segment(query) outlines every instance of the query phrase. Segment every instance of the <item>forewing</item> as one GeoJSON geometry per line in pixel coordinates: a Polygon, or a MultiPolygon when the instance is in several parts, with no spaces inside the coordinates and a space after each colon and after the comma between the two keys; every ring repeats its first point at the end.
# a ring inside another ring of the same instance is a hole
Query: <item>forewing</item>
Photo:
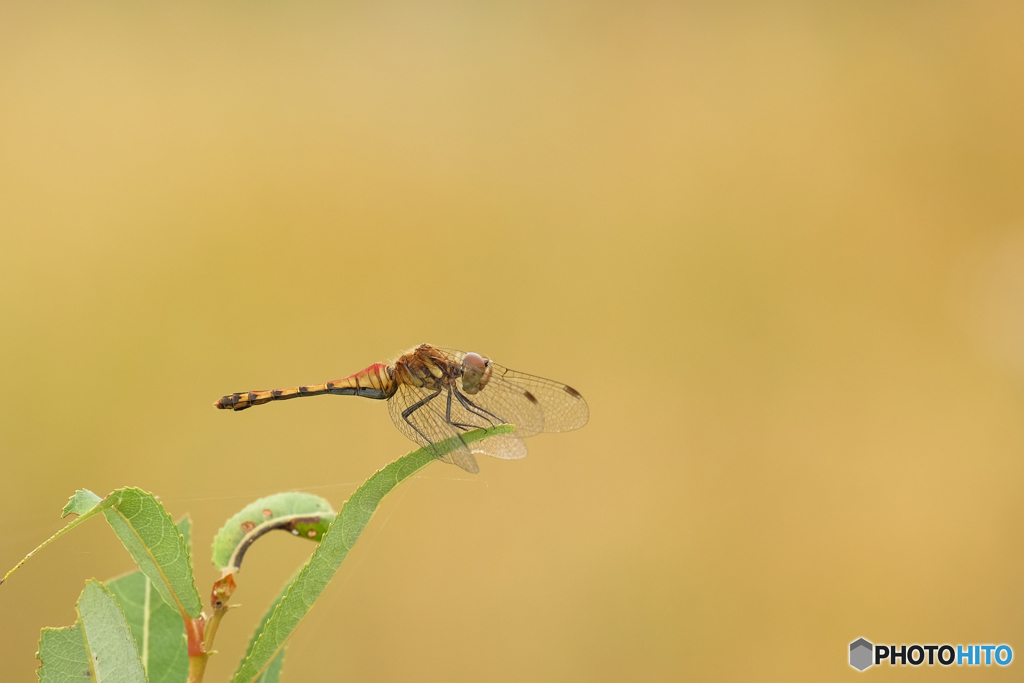
{"type": "MultiPolygon", "coordinates": [[[[492,361],[492,373],[489,383],[477,394],[466,396],[475,403],[503,417],[506,422],[516,425],[516,433],[523,438],[542,432],[561,432],[582,428],[589,421],[589,408],[584,398],[574,389],[562,383],[509,369],[492,361]],[[542,419],[537,419],[538,407],[542,419]]],[[[439,347],[435,347],[447,355],[452,362],[460,365],[466,354],[462,351],[439,347]]]]}
{"type": "Polygon", "coordinates": [[[460,393],[461,401],[466,403],[466,410],[481,420],[487,420],[496,424],[511,424],[515,426],[515,434],[521,438],[535,435],[544,431],[545,417],[540,405],[534,397],[519,387],[510,383],[497,381],[493,378],[481,390],[474,394],[460,393]]]}
{"type": "MultiPolygon", "coordinates": [[[[500,373],[495,365],[495,371],[486,385],[476,393],[466,393],[461,379],[456,382],[459,393],[454,400],[467,415],[466,422],[481,426],[490,426],[496,424],[510,424],[515,426],[515,434],[520,438],[532,436],[545,431],[545,416],[537,399],[524,388],[512,383],[500,380],[500,373]]],[[[466,353],[448,349],[441,349],[453,363],[460,365],[466,353]]]]}
{"type": "Polygon", "coordinates": [[[584,398],[575,390],[562,383],[516,371],[494,364],[491,379],[480,393],[481,395],[493,389],[500,395],[520,395],[527,394],[535,399],[543,415],[542,429],[537,431],[552,432],[561,432],[582,428],[589,420],[589,408],[584,398]]]}
{"type": "Polygon", "coordinates": [[[435,452],[435,456],[444,462],[456,465],[470,473],[479,473],[479,467],[469,448],[465,444],[454,450],[442,455],[433,445],[460,434],[460,430],[445,421],[443,409],[439,414],[436,405],[444,406],[446,402],[446,391],[431,399],[432,392],[403,383],[388,401],[389,412],[396,427],[409,439],[435,452]],[[404,418],[402,413],[418,404],[422,405],[404,418]]]}

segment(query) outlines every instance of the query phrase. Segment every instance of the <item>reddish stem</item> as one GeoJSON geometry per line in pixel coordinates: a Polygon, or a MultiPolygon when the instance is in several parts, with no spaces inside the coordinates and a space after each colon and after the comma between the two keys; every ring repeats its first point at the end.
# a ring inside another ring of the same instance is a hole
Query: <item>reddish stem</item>
{"type": "Polygon", "coordinates": [[[188,642],[188,651],[189,657],[203,656],[207,654],[204,639],[204,632],[206,620],[205,615],[201,614],[198,618],[193,619],[188,617],[184,617],[184,621],[188,642]]]}

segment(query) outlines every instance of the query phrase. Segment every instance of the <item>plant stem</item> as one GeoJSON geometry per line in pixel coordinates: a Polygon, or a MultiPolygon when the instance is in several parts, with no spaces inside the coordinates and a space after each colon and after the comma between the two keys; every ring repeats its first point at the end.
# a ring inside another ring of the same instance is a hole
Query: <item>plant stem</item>
{"type": "Polygon", "coordinates": [[[201,683],[205,670],[208,654],[204,633],[207,619],[205,612],[195,619],[186,617],[184,620],[188,642],[189,668],[188,683],[201,683]]]}
{"type": "Polygon", "coordinates": [[[202,683],[206,666],[210,656],[214,653],[212,646],[221,621],[230,608],[227,604],[223,604],[214,610],[214,614],[208,618],[203,614],[197,620],[192,620],[193,628],[187,628],[189,639],[189,671],[187,683],[202,683]]]}
{"type": "Polygon", "coordinates": [[[187,683],[202,683],[208,658],[214,653],[212,646],[221,621],[230,608],[227,601],[236,588],[232,575],[228,575],[215,582],[211,596],[211,603],[214,608],[213,616],[208,618],[204,612],[196,619],[185,618],[185,624],[188,637],[189,667],[189,673],[187,683]]]}
{"type": "Polygon", "coordinates": [[[189,657],[189,671],[187,683],[202,683],[203,678],[207,662],[209,658],[208,652],[203,654],[189,657]]]}
{"type": "Polygon", "coordinates": [[[220,623],[223,617],[231,607],[225,605],[216,609],[213,615],[208,621],[205,628],[204,648],[208,654],[213,654],[212,645],[220,623]]]}

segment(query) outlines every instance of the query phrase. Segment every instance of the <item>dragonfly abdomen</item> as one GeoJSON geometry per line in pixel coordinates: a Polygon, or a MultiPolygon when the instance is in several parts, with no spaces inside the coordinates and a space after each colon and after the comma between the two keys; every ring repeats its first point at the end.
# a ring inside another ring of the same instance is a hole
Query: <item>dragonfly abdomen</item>
{"type": "Polygon", "coordinates": [[[243,410],[255,405],[259,405],[276,400],[285,400],[298,397],[319,395],[331,393],[326,384],[306,385],[286,389],[264,390],[237,393],[224,396],[214,403],[215,407],[221,409],[243,410]]]}
{"type": "Polygon", "coordinates": [[[358,373],[342,379],[315,385],[305,385],[284,389],[264,390],[236,393],[224,396],[213,404],[217,408],[238,411],[275,400],[285,400],[300,397],[328,394],[345,395],[354,395],[374,399],[386,399],[395,393],[396,386],[391,377],[389,369],[385,364],[377,363],[358,373]]]}

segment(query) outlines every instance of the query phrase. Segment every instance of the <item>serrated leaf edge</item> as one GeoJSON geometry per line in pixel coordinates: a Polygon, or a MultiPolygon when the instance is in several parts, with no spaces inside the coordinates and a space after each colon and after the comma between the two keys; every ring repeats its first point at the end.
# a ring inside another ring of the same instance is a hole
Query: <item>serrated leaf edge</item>
{"type": "MultiPolygon", "coordinates": [[[[105,595],[109,596],[121,617],[129,637],[133,643],[136,656],[143,674],[143,680],[148,683],[148,675],[140,657],[137,643],[132,635],[121,607],[116,598],[102,581],[93,578],[85,582],[86,587],[91,583],[98,585],[105,595]]],[[[89,644],[88,634],[80,608],[79,604],[85,591],[84,587],[75,606],[77,618],[76,624],[81,631],[89,666],[91,680],[101,682],[95,667],[94,660],[89,644]]]]}
{"type": "Polygon", "coordinates": [[[172,517],[154,495],[136,487],[125,487],[113,493],[122,493],[128,491],[133,491],[145,496],[151,497],[175,530],[189,568],[190,586],[194,594],[199,606],[196,614],[190,614],[185,608],[178,595],[173,589],[161,566],[153,556],[151,550],[138,533],[135,527],[118,509],[116,504],[110,508],[115,511],[131,530],[142,546],[155,567],[168,590],[175,600],[179,612],[192,618],[197,618],[202,610],[202,601],[196,588],[194,574],[192,568],[191,557],[183,536],[177,529],[172,517]]]}
{"type": "MultiPolygon", "coordinates": [[[[317,548],[290,583],[284,596],[275,608],[273,613],[263,628],[232,680],[232,683],[250,683],[259,678],[284,647],[291,633],[289,633],[263,666],[255,674],[245,679],[240,679],[243,670],[255,652],[260,642],[267,632],[267,626],[273,623],[282,606],[286,604],[291,596],[299,579],[303,576],[333,530],[335,525],[341,520],[347,506],[363,491],[376,483],[385,471],[405,461],[411,461],[428,453],[427,449],[420,448],[401,457],[378,470],[359,486],[342,506],[317,548]]],[[[470,439],[465,443],[472,443],[488,437],[513,432],[514,425],[500,425],[489,429],[476,430],[450,439],[434,446],[456,445],[457,440],[470,439]]],[[[386,492],[385,496],[400,483],[436,459],[436,455],[431,454],[431,458],[407,473],[386,492]]],[[[342,537],[342,544],[346,549],[346,556],[362,533],[362,528],[353,540],[342,537]]],[[[309,612],[308,608],[296,624],[296,628],[309,612]]],[[[374,514],[379,506],[379,500],[370,513],[374,514]]],[[[343,529],[339,529],[339,533],[343,533],[343,529]]]]}

